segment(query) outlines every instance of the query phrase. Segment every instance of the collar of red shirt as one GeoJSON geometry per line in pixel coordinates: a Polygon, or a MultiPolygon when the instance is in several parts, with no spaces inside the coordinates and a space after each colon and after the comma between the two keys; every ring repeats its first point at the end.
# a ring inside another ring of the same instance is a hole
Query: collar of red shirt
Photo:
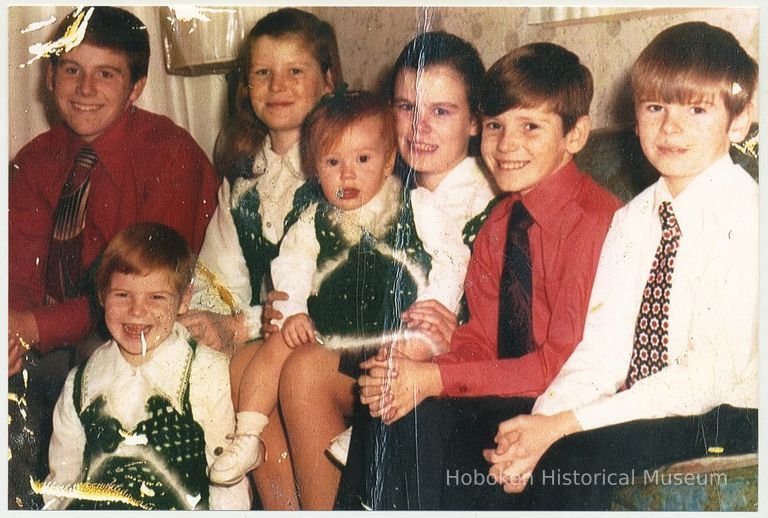
{"type": "MultiPolygon", "coordinates": [[[[107,173],[115,183],[119,184],[121,179],[114,176],[117,171],[123,170],[124,164],[132,162],[131,151],[132,147],[126,144],[136,137],[132,135],[132,120],[136,118],[141,110],[131,104],[119,118],[90,144],[107,173]]],[[[82,146],[86,144],[80,137],[70,130],[66,131],[69,137],[68,152],[74,157],[82,146]]]]}
{"type": "Polygon", "coordinates": [[[558,171],[542,180],[530,191],[522,196],[514,192],[503,202],[504,210],[496,211],[491,215],[491,219],[508,218],[510,206],[517,200],[521,200],[536,223],[540,226],[545,228],[559,223],[562,219],[561,212],[578,193],[584,180],[582,172],[577,168],[574,162],[571,160],[558,171]]]}

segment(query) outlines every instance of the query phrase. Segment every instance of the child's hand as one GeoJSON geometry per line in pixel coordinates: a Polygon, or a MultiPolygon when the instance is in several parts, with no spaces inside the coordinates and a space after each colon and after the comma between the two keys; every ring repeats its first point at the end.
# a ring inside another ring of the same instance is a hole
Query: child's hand
{"type": "Polygon", "coordinates": [[[389,354],[387,347],[381,347],[375,356],[368,359],[360,364],[361,368],[366,370],[365,374],[361,375],[358,379],[361,403],[368,405],[371,412],[377,412],[385,402],[388,392],[388,380],[391,375],[387,359],[389,354]]]}
{"type": "Polygon", "coordinates": [[[285,321],[282,328],[282,336],[287,345],[292,348],[296,348],[298,345],[313,343],[315,342],[315,330],[314,325],[310,317],[305,313],[301,313],[288,317],[285,321]]]}
{"type": "Polygon", "coordinates": [[[540,459],[553,443],[565,436],[580,431],[581,427],[572,412],[563,412],[551,416],[539,415],[521,415],[500,423],[495,440],[497,448],[484,450],[483,454],[486,460],[491,463],[490,474],[502,481],[504,491],[508,493],[519,493],[524,489],[530,476],[540,459]]]}
{"type": "Polygon", "coordinates": [[[274,320],[279,320],[283,318],[283,316],[281,312],[274,309],[273,304],[274,301],[283,301],[288,300],[288,294],[284,292],[276,290],[272,290],[267,294],[267,298],[262,307],[261,321],[262,329],[262,335],[266,340],[272,334],[280,331],[280,328],[271,322],[274,320]]]}
{"type": "Polygon", "coordinates": [[[200,343],[218,351],[232,353],[236,346],[244,342],[248,333],[243,315],[227,315],[206,311],[191,310],[179,316],[176,320],[186,327],[192,338],[200,343]]]}
{"type": "MultiPolygon", "coordinates": [[[[386,392],[369,405],[370,414],[374,417],[381,417],[385,424],[391,424],[408,413],[428,397],[438,395],[442,390],[442,382],[438,365],[431,362],[425,362],[393,357],[385,379],[386,392]]],[[[371,374],[377,374],[369,378],[379,377],[380,372],[372,373],[383,368],[382,362],[377,358],[373,358],[363,364],[371,374]]]]}
{"type": "Polygon", "coordinates": [[[458,326],[456,315],[439,302],[435,300],[427,300],[425,301],[417,301],[407,310],[401,315],[402,319],[410,329],[419,330],[426,334],[436,345],[436,351],[432,354],[441,354],[449,351],[451,338],[453,333],[458,326]]]}
{"type": "Polygon", "coordinates": [[[439,347],[426,336],[421,338],[413,337],[398,341],[392,348],[391,355],[394,358],[400,358],[421,361],[428,360],[434,357],[439,349],[439,347]]]}

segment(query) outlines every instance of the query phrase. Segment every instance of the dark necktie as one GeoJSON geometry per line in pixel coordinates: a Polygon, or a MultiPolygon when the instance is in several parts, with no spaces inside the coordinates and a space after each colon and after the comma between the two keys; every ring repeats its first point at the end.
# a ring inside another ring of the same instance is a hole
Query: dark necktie
{"type": "Polygon", "coordinates": [[[63,188],[54,216],[53,231],[47,266],[46,289],[46,303],[50,304],[64,301],[78,295],[78,283],[81,271],[81,259],[83,239],[82,233],[85,222],[85,215],[90,185],[90,173],[97,161],[97,157],[91,146],[83,146],[77,154],[73,168],[63,188]]]}
{"type": "Polygon", "coordinates": [[[668,319],[670,294],[676,254],[679,244],[681,233],[670,202],[662,202],[659,209],[662,226],[662,234],[644,291],[635,330],[633,350],[626,386],[629,387],[634,383],[663,369],[668,364],[668,319]]]}
{"type": "Polygon", "coordinates": [[[514,358],[522,356],[531,350],[532,342],[532,306],[531,302],[532,284],[532,274],[528,236],[528,229],[534,222],[522,202],[518,200],[513,204],[507,228],[507,235],[504,253],[504,264],[500,283],[499,302],[498,350],[499,358],[514,358]]]}

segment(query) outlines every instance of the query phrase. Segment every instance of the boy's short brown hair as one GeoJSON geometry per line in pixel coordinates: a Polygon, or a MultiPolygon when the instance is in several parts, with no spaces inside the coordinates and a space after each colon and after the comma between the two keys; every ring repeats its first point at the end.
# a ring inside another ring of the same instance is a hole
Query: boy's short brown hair
{"type": "MultiPolygon", "coordinates": [[[[54,40],[58,40],[74,27],[85,23],[85,29],[82,43],[88,43],[92,45],[125,53],[128,58],[132,84],[147,76],[150,54],[150,46],[148,32],[144,23],[137,17],[131,13],[121,8],[108,6],[96,6],[75,9],[62,20],[55,33],[54,40]]],[[[54,53],[50,57],[52,65],[56,67],[60,56],[54,53]]]]}
{"type": "Polygon", "coordinates": [[[645,100],[660,100],[670,103],[685,103],[698,101],[707,94],[706,87],[721,94],[726,108],[732,119],[741,114],[751,100],[757,80],[758,66],[754,59],[747,54],[738,41],[730,32],[703,22],[689,22],[673,26],[659,33],[641,53],[632,68],[631,82],[635,105],[645,100]]]}
{"type": "Polygon", "coordinates": [[[96,287],[100,300],[103,300],[105,292],[109,287],[112,274],[116,272],[127,274],[141,274],[156,270],[166,270],[171,276],[172,282],[177,293],[181,298],[192,282],[196,260],[184,238],[175,230],[163,224],[151,222],[138,222],[131,225],[113,237],[103,253],[96,277],[96,287]]]}
{"type": "Polygon", "coordinates": [[[311,176],[317,176],[316,161],[318,156],[330,149],[342,136],[345,130],[354,123],[372,117],[378,117],[382,122],[382,144],[388,151],[396,149],[396,138],[394,117],[389,103],[380,96],[370,92],[361,90],[353,91],[337,92],[324,96],[307,116],[302,126],[301,139],[301,154],[303,169],[311,176]]]}
{"type": "Polygon", "coordinates": [[[588,115],[593,93],[593,80],[589,69],[581,63],[577,55],[561,46],[552,43],[540,42],[525,45],[513,50],[493,64],[485,76],[481,92],[482,113],[486,116],[495,116],[514,108],[527,108],[547,104],[562,118],[564,134],[570,131],[580,117],[588,115]]]}

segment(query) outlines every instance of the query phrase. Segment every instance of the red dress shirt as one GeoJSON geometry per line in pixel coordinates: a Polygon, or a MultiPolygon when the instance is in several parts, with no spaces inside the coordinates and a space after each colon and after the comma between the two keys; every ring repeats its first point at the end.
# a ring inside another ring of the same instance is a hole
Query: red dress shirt
{"type": "Polygon", "coordinates": [[[587,175],[579,171],[572,160],[557,172],[544,180],[524,196],[513,194],[496,206],[476,237],[465,281],[465,291],[471,319],[456,330],[452,338],[451,351],[434,359],[439,365],[444,389],[442,396],[479,396],[536,397],[546,389],[581,339],[592,285],[602,245],[614,213],[621,205],[620,201],[597,184],[587,175]],[[520,198],[535,221],[528,231],[532,267],[532,320],[534,351],[518,358],[498,360],[497,344],[499,293],[507,226],[512,204],[520,198]]]}
{"type": "MultiPolygon", "coordinates": [[[[86,270],[101,253],[110,239],[133,222],[142,221],[161,222],[180,231],[195,252],[200,249],[208,222],[215,208],[218,177],[206,155],[189,134],[166,117],[131,106],[110,128],[91,143],[99,159],[91,174],[91,184],[85,223],[82,257],[82,271],[86,270]]],[[[84,142],[64,125],[59,125],[35,138],[19,151],[12,163],[9,190],[9,307],[15,310],[33,310],[40,336],[39,351],[46,352],[57,346],[72,344],[85,335],[93,326],[88,299],[83,297],[51,306],[44,306],[45,276],[55,210],[63,187],[78,151],[84,142]]]]}

